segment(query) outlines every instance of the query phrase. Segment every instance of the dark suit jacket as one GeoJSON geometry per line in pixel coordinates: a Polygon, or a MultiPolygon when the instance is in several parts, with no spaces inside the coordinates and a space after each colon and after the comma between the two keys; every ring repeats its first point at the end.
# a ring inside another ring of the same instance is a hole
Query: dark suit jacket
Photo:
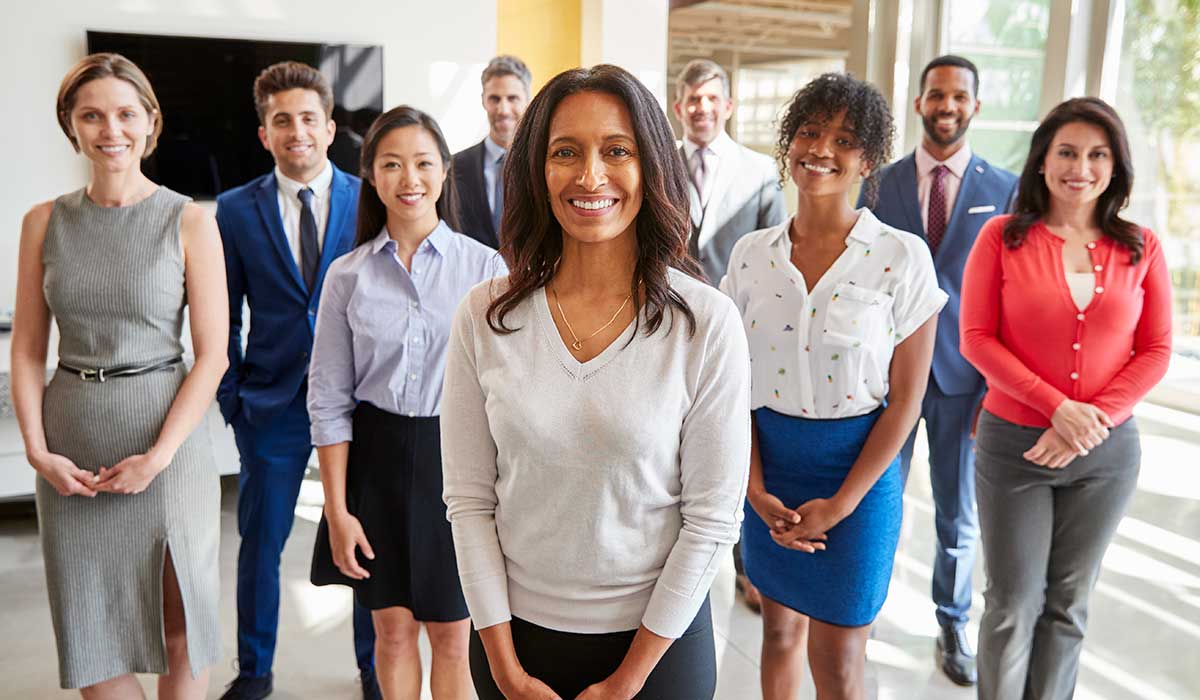
{"type": "Polygon", "coordinates": [[[485,145],[483,141],[462,151],[453,156],[454,183],[459,205],[459,226],[462,233],[494,249],[499,249],[498,233],[492,225],[491,215],[484,172],[485,145]]]}
{"type": "Polygon", "coordinates": [[[230,303],[229,366],[216,395],[225,420],[230,423],[240,413],[250,425],[261,425],[287,406],[296,396],[306,378],[321,287],[329,264],[353,247],[360,179],[333,167],[330,208],[314,290],[307,289],[288,244],[278,208],[277,180],[272,172],[218,196],[216,217],[223,243],[230,303]],[[248,300],[251,320],[248,342],[244,354],[241,345],[243,299],[248,300]]]}
{"type": "MultiPolygon", "coordinates": [[[[931,375],[941,392],[947,395],[963,395],[980,391],[983,377],[962,356],[959,350],[959,311],[964,265],[980,229],[987,220],[1008,211],[1015,197],[1018,177],[1014,174],[991,165],[973,153],[963,178],[942,241],[933,257],[939,285],[950,297],[939,315],[931,375]]],[[[881,170],[876,176],[879,180],[879,201],[872,209],[879,221],[925,238],[921,215],[915,154],[910,155],[881,170]]],[[[866,205],[860,194],[859,207],[866,205]]]]}

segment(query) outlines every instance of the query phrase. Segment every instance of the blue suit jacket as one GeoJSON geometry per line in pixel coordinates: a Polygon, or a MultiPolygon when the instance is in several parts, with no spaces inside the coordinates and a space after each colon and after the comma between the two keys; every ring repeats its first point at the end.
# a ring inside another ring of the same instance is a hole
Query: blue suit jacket
{"type": "MultiPolygon", "coordinates": [[[[963,177],[943,239],[933,258],[940,288],[948,294],[949,300],[939,315],[932,369],[933,378],[942,394],[960,395],[978,392],[983,386],[982,376],[962,356],[959,350],[959,310],[963,272],[967,257],[983,224],[990,218],[1007,212],[1015,196],[1018,177],[1014,174],[991,165],[974,153],[963,177]]],[[[896,228],[924,236],[917,186],[918,181],[915,154],[911,154],[877,173],[879,184],[878,203],[871,209],[879,220],[896,228]]],[[[866,204],[860,195],[859,207],[866,204]]]]}
{"type": "Polygon", "coordinates": [[[360,180],[334,167],[329,212],[315,289],[307,289],[287,242],[278,205],[277,182],[273,172],[218,196],[216,216],[223,243],[230,303],[229,367],[220,384],[216,397],[225,420],[231,423],[238,414],[251,425],[261,425],[289,405],[301,387],[307,373],[320,292],[329,263],[353,248],[360,180]],[[251,323],[245,353],[241,345],[243,298],[248,301],[251,323]]]}

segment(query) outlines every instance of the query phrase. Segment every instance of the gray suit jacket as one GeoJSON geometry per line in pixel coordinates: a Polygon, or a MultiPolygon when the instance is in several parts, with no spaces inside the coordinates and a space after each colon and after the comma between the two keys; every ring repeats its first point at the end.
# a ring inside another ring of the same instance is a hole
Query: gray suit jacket
{"type": "MultiPolygon", "coordinates": [[[[692,250],[697,251],[700,264],[710,283],[716,286],[725,274],[731,252],[738,239],[751,232],[783,223],[788,217],[774,159],[735,143],[722,157],[717,168],[707,208],[702,207],[699,193],[689,179],[690,204],[693,229],[692,250]]],[[[681,145],[678,151],[688,171],[685,152],[681,145]]]]}

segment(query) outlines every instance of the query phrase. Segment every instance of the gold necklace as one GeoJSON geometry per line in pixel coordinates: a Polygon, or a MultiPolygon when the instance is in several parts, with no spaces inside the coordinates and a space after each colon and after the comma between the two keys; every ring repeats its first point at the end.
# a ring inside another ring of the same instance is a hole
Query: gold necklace
{"type": "Polygon", "coordinates": [[[612,325],[632,298],[632,293],[628,295],[614,314],[606,323],[586,338],[579,339],[568,320],[562,307],[558,297],[557,292],[554,287],[550,287],[557,308],[573,340],[570,347],[577,352],[582,350],[583,343],[595,337],[606,329],[612,325]]]}

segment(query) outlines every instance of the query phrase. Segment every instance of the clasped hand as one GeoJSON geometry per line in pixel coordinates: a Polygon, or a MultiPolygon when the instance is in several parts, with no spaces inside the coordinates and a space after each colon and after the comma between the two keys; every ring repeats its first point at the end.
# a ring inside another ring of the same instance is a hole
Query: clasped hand
{"type": "Polygon", "coordinates": [[[1022,454],[1025,459],[1037,465],[1053,469],[1060,469],[1066,467],[1079,453],[1052,427],[1043,432],[1033,447],[1022,454]]]}
{"type": "Polygon", "coordinates": [[[831,499],[813,499],[794,509],[787,508],[777,497],[764,491],[756,491],[747,494],[751,505],[769,529],[772,540],[781,547],[811,553],[825,549],[826,533],[844,517],[831,499]]]}
{"type": "Polygon", "coordinates": [[[1087,455],[1088,451],[1098,446],[1108,437],[1110,428],[1114,427],[1113,422],[1103,410],[1091,404],[1066,399],[1061,402],[1051,417],[1051,423],[1058,436],[1079,455],[1087,455]]]}
{"type": "Polygon", "coordinates": [[[31,465],[61,496],[81,495],[91,497],[101,492],[130,495],[143,492],[158,474],[169,464],[170,460],[154,453],[139,454],[127,457],[111,468],[101,466],[100,471],[95,473],[79,468],[71,459],[61,455],[46,452],[28,457],[31,465]]]}

